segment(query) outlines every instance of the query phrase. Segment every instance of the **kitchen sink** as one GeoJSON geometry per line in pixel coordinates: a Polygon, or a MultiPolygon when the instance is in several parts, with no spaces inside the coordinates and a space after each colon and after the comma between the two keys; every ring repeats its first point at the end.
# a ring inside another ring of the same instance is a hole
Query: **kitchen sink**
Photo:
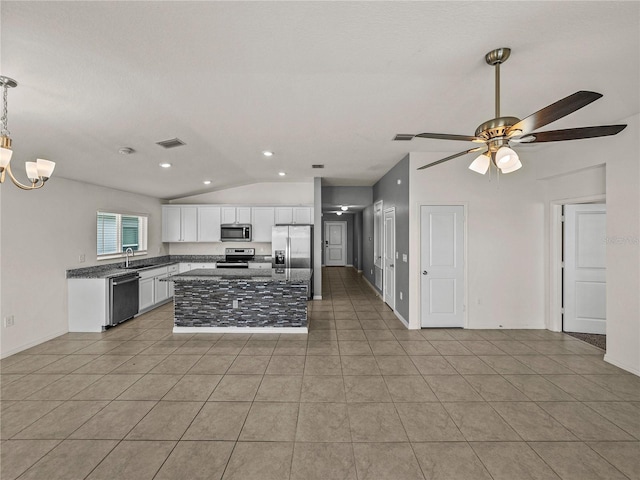
{"type": "Polygon", "coordinates": [[[126,269],[135,270],[149,267],[156,266],[155,264],[142,264],[140,265],[130,266],[128,267],[122,266],[118,268],[126,269]]]}

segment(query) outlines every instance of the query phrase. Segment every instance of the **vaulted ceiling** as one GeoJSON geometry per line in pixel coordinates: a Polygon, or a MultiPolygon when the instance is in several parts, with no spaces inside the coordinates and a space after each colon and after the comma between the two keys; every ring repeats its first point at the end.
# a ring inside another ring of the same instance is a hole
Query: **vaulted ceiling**
{"type": "Polygon", "coordinates": [[[553,124],[553,129],[613,123],[640,111],[640,3],[636,2],[190,2],[1,2],[1,74],[18,80],[19,86],[9,92],[9,127],[14,144],[14,170],[23,174],[22,162],[37,157],[55,160],[57,176],[163,198],[172,198],[261,181],[299,181],[322,175],[325,185],[372,185],[410,150],[454,153],[465,148],[465,143],[415,139],[411,142],[392,142],[395,133],[437,132],[470,135],[480,123],[493,117],[493,70],[484,63],[484,54],[495,47],[510,46],[513,55],[502,67],[502,114],[523,117],[577,90],[592,90],[605,94],[599,101],[553,124]],[[178,136],[187,145],[166,151],[155,143],[178,136]],[[136,150],[131,156],[117,153],[122,146],[136,150]],[[276,152],[272,158],[262,156],[264,149],[276,152]],[[160,169],[159,162],[171,162],[172,168],[160,169]],[[324,170],[312,170],[311,164],[325,164],[324,170]]]}

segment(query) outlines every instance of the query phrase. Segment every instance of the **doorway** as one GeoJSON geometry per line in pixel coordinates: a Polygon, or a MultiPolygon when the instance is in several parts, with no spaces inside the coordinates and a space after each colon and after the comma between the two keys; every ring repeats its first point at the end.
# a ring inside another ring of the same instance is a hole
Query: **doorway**
{"type": "Polygon", "coordinates": [[[464,205],[423,205],[420,212],[421,218],[420,230],[421,234],[421,283],[421,327],[464,327],[465,317],[464,308],[465,286],[465,224],[464,205]]]}
{"type": "Polygon", "coordinates": [[[324,260],[326,266],[346,266],[347,256],[347,222],[343,221],[328,221],[324,223],[324,230],[325,250],[324,260]]]}
{"type": "Polygon", "coordinates": [[[396,238],[395,223],[395,208],[391,208],[384,211],[384,235],[383,258],[383,299],[392,310],[395,310],[395,242],[396,238]]]}
{"type": "Polygon", "coordinates": [[[562,330],[566,332],[606,335],[606,204],[572,204],[563,206],[563,230],[562,253],[563,264],[562,299],[562,330]]]}

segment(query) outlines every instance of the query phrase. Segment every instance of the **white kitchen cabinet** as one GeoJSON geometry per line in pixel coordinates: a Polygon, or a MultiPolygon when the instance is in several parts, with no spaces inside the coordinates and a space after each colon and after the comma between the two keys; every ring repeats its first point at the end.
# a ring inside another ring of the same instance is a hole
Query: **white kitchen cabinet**
{"type": "Polygon", "coordinates": [[[308,207],[293,207],[293,224],[313,224],[312,217],[312,208],[308,207]]]}
{"type": "Polygon", "coordinates": [[[275,224],[275,211],[274,207],[252,207],[252,242],[272,242],[272,228],[275,224]]]}
{"type": "Polygon", "coordinates": [[[169,282],[165,281],[168,275],[166,273],[156,277],[154,277],[155,285],[154,287],[155,303],[159,303],[163,302],[169,298],[169,282]]]}
{"type": "Polygon", "coordinates": [[[143,311],[148,309],[155,304],[155,298],[154,294],[155,286],[155,278],[152,277],[139,281],[139,311],[143,311]]]}
{"type": "Polygon", "coordinates": [[[197,228],[198,228],[197,241],[200,242],[220,242],[221,209],[217,206],[197,206],[198,217],[197,228]]]}
{"type": "MultiPolygon", "coordinates": [[[[168,276],[170,276],[175,275],[179,273],[179,266],[178,264],[168,265],[168,276]]],[[[174,296],[175,292],[174,284],[173,280],[166,283],[168,283],[168,294],[171,299],[174,296]]]]}
{"type": "Polygon", "coordinates": [[[275,220],[276,224],[312,224],[312,207],[275,207],[275,220]]]}
{"type": "Polygon", "coordinates": [[[198,231],[197,226],[198,222],[197,207],[193,206],[163,205],[162,210],[162,242],[196,242],[198,231]]]}
{"type": "Polygon", "coordinates": [[[221,224],[231,224],[235,223],[242,224],[251,224],[251,207],[232,207],[226,206],[221,208],[221,224]]]}
{"type": "Polygon", "coordinates": [[[160,280],[168,278],[168,266],[139,271],[140,278],[139,283],[139,312],[141,313],[154,307],[166,302],[170,298],[169,293],[169,282],[160,280]]]}

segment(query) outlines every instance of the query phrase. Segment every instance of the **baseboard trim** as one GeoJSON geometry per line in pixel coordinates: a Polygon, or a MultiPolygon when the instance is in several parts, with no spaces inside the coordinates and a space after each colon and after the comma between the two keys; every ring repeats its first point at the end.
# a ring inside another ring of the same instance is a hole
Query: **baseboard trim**
{"type": "Polygon", "coordinates": [[[604,361],[624,370],[629,372],[637,376],[640,376],[640,369],[632,367],[612,359],[611,358],[608,354],[604,354],[604,361]]]}
{"type": "Polygon", "coordinates": [[[409,329],[409,323],[398,311],[394,309],[393,311],[397,318],[409,329]]]}
{"type": "Polygon", "coordinates": [[[314,295],[313,298],[313,300],[322,300],[323,296],[322,298],[322,295],[314,295]]]}
{"type": "Polygon", "coordinates": [[[381,292],[379,292],[377,288],[372,284],[370,282],[363,274],[363,277],[362,277],[366,284],[375,292],[378,297],[382,298],[381,292]]]}
{"type": "Polygon", "coordinates": [[[0,358],[5,358],[41,344],[45,342],[56,338],[69,332],[66,330],[61,332],[45,336],[33,341],[16,348],[7,351],[3,351],[0,356],[0,358]]]}
{"type": "Polygon", "coordinates": [[[174,326],[173,333],[254,333],[281,333],[285,334],[290,333],[308,333],[308,327],[180,327],[174,326]]]}

